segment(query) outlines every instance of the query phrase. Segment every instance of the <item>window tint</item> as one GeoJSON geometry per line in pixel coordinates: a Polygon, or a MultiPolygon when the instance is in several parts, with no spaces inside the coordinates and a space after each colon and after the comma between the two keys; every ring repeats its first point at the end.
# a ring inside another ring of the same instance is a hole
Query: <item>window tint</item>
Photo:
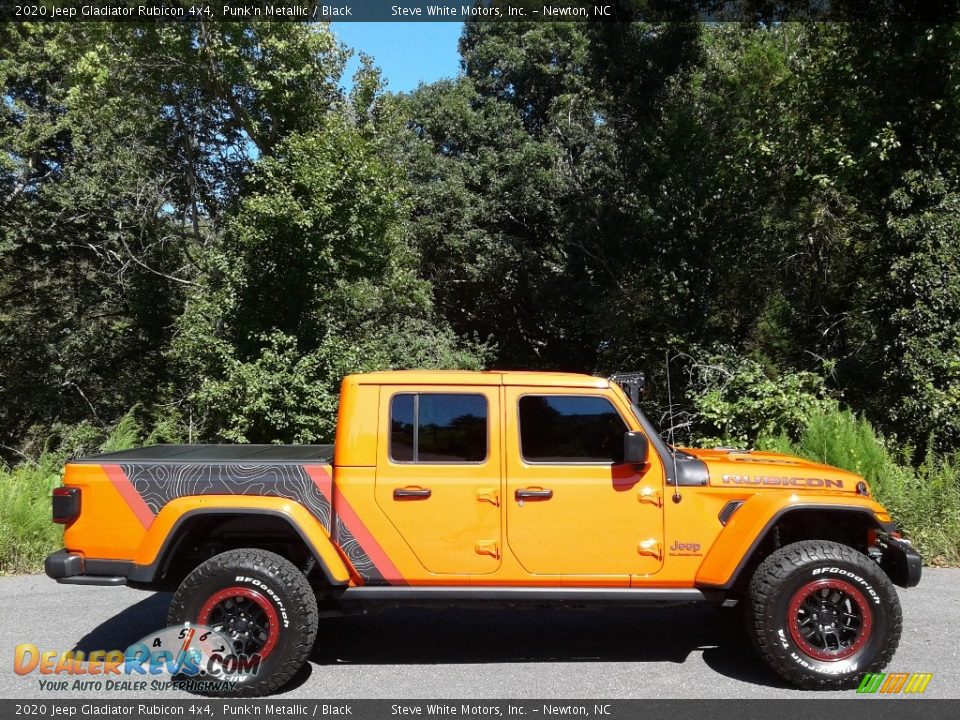
{"type": "Polygon", "coordinates": [[[522,455],[528,462],[550,462],[619,463],[623,457],[623,435],[628,430],[619,414],[607,399],[599,397],[575,396],[525,396],[519,399],[520,434],[522,455]]]}
{"type": "Polygon", "coordinates": [[[438,394],[399,394],[393,397],[391,404],[391,432],[390,455],[393,460],[399,462],[446,463],[482,462],[487,456],[487,402],[485,396],[469,394],[438,394]]]}
{"type": "Polygon", "coordinates": [[[415,395],[409,394],[395,395],[392,400],[391,413],[391,434],[390,453],[393,460],[401,462],[412,462],[414,458],[414,419],[415,395]]]}

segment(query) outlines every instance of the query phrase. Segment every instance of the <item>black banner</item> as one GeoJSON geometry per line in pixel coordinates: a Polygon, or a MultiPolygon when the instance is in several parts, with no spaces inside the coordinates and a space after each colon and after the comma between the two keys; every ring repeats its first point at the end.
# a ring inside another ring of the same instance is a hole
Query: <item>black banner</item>
{"type": "Polygon", "coordinates": [[[568,718],[593,718],[597,720],[701,720],[809,720],[813,717],[822,718],[842,717],[846,720],[911,720],[915,718],[952,720],[960,715],[960,700],[935,700],[887,698],[784,700],[452,700],[328,700],[283,699],[218,700],[199,697],[189,700],[0,700],[0,718],[132,718],[136,720],[167,720],[171,718],[202,718],[212,720],[227,718],[359,718],[374,720],[433,718],[455,718],[463,720],[510,718],[517,720],[568,718]]]}
{"type": "Polygon", "coordinates": [[[470,0],[429,2],[425,0],[194,0],[1,0],[0,21],[128,21],[135,22],[194,21],[407,22],[522,21],[632,22],[637,21],[656,22],[702,20],[719,22],[854,21],[943,22],[960,19],[960,0],[784,0],[780,2],[768,0],[501,0],[470,0]]]}

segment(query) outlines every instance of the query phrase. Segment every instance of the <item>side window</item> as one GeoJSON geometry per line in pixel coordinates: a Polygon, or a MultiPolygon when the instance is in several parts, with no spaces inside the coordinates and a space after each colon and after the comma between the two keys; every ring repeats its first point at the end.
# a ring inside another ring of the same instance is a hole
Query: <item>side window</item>
{"type": "Polygon", "coordinates": [[[481,463],[487,458],[488,415],[487,400],[482,394],[402,393],[394,396],[391,401],[391,417],[390,458],[396,462],[431,463],[481,463]]]}
{"type": "Polygon", "coordinates": [[[620,463],[623,457],[623,438],[627,428],[618,412],[606,398],[598,397],[565,395],[547,396],[527,395],[519,399],[520,450],[525,461],[533,463],[620,463]]]}

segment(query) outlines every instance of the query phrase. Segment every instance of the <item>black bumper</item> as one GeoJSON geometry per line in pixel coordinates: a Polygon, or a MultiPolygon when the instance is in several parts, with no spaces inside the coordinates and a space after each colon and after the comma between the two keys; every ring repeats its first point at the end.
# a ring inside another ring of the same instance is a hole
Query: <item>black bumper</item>
{"type": "Polygon", "coordinates": [[[877,538],[877,546],[881,551],[880,566],[896,585],[906,588],[917,586],[920,582],[922,570],[922,558],[908,541],[887,536],[877,538]]]}
{"type": "Polygon", "coordinates": [[[126,584],[130,563],[123,561],[86,559],[83,555],[70,553],[65,550],[60,550],[48,556],[45,561],[45,572],[47,576],[62,584],[99,585],[113,586],[126,584]]]}

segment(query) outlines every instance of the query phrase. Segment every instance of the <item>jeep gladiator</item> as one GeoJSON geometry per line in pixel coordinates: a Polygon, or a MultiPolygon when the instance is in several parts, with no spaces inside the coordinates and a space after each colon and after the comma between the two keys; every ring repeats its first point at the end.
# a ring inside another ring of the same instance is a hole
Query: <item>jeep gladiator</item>
{"type": "Polygon", "coordinates": [[[667,605],[698,602],[743,608],[748,633],[761,657],[782,677],[801,688],[844,688],[888,664],[898,644],[902,621],[896,589],[919,583],[921,560],[859,475],[782,454],[724,449],[681,449],[666,445],[639,407],[636,378],[537,372],[397,371],[346,376],[342,384],[335,445],[160,445],[73,460],[53,496],[53,520],[65,524],[64,549],[48,556],[45,572],[59,582],[174,590],[169,625],[195,624],[222,632],[236,651],[258,656],[261,670],[221,694],[258,696],[278,690],[302,666],[316,640],[320,616],[395,605],[667,605]]]}

